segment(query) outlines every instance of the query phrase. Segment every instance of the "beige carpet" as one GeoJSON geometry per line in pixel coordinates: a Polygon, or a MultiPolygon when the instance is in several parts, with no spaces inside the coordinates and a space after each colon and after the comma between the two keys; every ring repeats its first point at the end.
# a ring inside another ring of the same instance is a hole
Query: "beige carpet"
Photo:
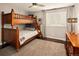
{"type": "Polygon", "coordinates": [[[64,44],[59,43],[55,42],[48,41],[39,39],[36,39],[32,41],[26,45],[21,48],[20,48],[19,52],[15,52],[17,51],[13,48],[14,47],[8,46],[2,49],[0,49],[0,55],[4,56],[5,55],[11,56],[9,55],[14,56],[66,56],[66,53],[64,44]]]}

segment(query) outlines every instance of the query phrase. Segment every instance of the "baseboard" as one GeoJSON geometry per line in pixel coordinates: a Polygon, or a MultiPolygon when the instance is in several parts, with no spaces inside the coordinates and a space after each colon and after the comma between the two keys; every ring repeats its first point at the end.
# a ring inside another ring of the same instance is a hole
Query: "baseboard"
{"type": "Polygon", "coordinates": [[[51,41],[64,44],[66,43],[66,41],[58,39],[46,37],[44,37],[44,40],[51,41]]]}
{"type": "Polygon", "coordinates": [[[58,39],[59,40],[66,41],[66,38],[64,37],[57,37],[45,36],[48,38],[58,39]]]}

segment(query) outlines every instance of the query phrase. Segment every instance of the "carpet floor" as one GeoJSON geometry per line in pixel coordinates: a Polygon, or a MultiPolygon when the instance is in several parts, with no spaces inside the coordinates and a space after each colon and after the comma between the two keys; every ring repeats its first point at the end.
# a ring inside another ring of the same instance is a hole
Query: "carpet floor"
{"type": "Polygon", "coordinates": [[[15,52],[17,51],[13,48],[14,47],[8,46],[2,49],[0,49],[0,56],[66,56],[66,52],[64,44],[50,41],[43,40],[39,39],[36,39],[32,41],[24,46],[20,48],[19,52],[15,52]]]}

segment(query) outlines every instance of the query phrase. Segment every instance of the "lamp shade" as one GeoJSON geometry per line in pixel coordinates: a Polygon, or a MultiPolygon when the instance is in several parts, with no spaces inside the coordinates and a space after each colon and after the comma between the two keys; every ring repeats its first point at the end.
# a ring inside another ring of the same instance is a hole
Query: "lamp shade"
{"type": "Polygon", "coordinates": [[[76,28],[77,18],[68,18],[67,21],[68,24],[70,24],[69,28],[71,28],[71,31],[69,32],[74,33],[75,33],[76,28]]]}
{"type": "Polygon", "coordinates": [[[69,23],[77,23],[77,18],[68,18],[67,21],[69,23]]]}

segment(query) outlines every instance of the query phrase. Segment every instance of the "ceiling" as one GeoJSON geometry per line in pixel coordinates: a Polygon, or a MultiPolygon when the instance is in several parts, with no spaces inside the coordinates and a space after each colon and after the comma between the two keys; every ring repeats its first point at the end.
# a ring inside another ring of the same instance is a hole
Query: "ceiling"
{"type": "Polygon", "coordinates": [[[30,5],[31,7],[32,3],[0,3],[0,7],[5,8],[7,5],[8,9],[10,7],[15,8],[19,8],[26,11],[36,11],[45,10],[57,8],[70,6],[74,4],[72,3],[37,3],[40,4],[45,5],[45,7],[35,7],[29,8],[30,5]]]}

